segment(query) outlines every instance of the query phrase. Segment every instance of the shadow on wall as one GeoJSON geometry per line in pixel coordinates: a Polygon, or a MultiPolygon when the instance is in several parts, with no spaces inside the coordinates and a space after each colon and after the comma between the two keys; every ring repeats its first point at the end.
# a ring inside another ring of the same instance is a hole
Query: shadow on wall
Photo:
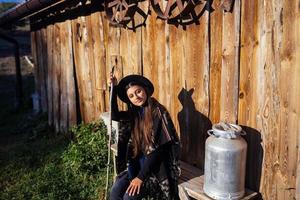
{"type": "MultiPolygon", "coordinates": [[[[179,123],[180,129],[180,139],[182,144],[181,159],[182,160],[198,168],[204,173],[205,146],[205,142],[208,137],[207,130],[211,129],[212,124],[210,120],[205,115],[200,112],[196,110],[195,104],[192,98],[193,93],[195,89],[186,90],[183,87],[178,95],[178,98],[181,103],[183,107],[181,111],[177,115],[179,123]]],[[[242,137],[246,140],[247,144],[246,176],[245,187],[251,190],[259,193],[259,189],[260,185],[262,168],[263,156],[263,149],[261,144],[262,140],[261,137],[261,133],[255,129],[246,126],[242,126],[243,130],[248,134],[242,137]]],[[[255,199],[262,199],[261,194],[255,199]]]]}
{"type": "Polygon", "coordinates": [[[200,25],[199,19],[203,15],[205,11],[212,12],[213,10],[211,7],[212,0],[210,1],[195,0],[183,1],[168,1],[167,3],[154,0],[148,0],[150,1],[142,0],[133,0],[128,2],[115,0],[111,1],[107,0],[109,1],[105,1],[105,10],[107,18],[110,20],[111,24],[115,26],[119,26],[135,31],[139,27],[146,25],[147,16],[151,15],[151,11],[154,11],[159,19],[166,20],[168,24],[172,24],[178,27],[180,24],[185,29],[187,25],[194,24],[200,25]],[[149,4],[147,7],[140,5],[145,2],[149,4]]]}
{"type": "Polygon", "coordinates": [[[205,144],[206,138],[208,137],[207,130],[211,129],[212,124],[210,120],[205,115],[200,112],[196,110],[195,104],[192,98],[193,93],[195,89],[186,90],[183,87],[178,96],[178,98],[181,103],[183,107],[181,111],[178,114],[178,118],[180,129],[180,138],[182,145],[181,160],[182,160],[190,164],[199,168],[204,172],[205,144]]]}
{"type": "Polygon", "coordinates": [[[157,15],[157,18],[164,20],[169,24],[175,25],[177,27],[181,25],[185,31],[187,25],[194,24],[199,25],[201,16],[207,11],[210,13],[215,10],[211,7],[213,0],[209,0],[205,1],[201,0],[190,1],[182,1],[182,5],[178,7],[177,1],[172,2],[172,4],[163,5],[162,2],[151,0],[152,7],[150,7],[150,1],[144,0],[120,1],[116,0],[110,1],[101,1],[93,0],[89,1],[83,0],[74,0],[60,3],[46,10],[39,13],[33,17],[31,17],[31,26],[32,30],[38,30],[50,24],[54,24],[58,22],[62,22],[69,19],[75,19],[80,16],[87,16],[95,12],[105,12],[107,18],[110,22],[110,26],[121,27],[134,31],[138,28],[146,25],[146,21],[151,12],[157,15]],[[145,2],[149,2],[149,6],[140,5],[145,2]]]}
{"type": "Polygon", "coordinates": [[[112,1],[105,1],[104,7],[107,19],[109,20],[111,25],[117,27],[121,27],[134,31],[138,28],[142,26],[146,26],[146,21],[148,16],[151,14],[149,6],[145,7],[139,7],[139,3],[143,2],[145,1],[134,0],[128,2],[128,3],[125,1],[121,1],[116,0],[112,1]]]}
{"type": "Polygon", "coordinates": [[[42,11],[30,18],[31,24],[31,30],[35,31],[46,27],[51,24],[54,24],[59,22],[63,22],[67,20],[73,20],[81,16],[88,16],[96,12],[104,12],[104,5],[99,1],[94,0],[88,3],[87,1],[81,0],[74,0],[70,1],[64,1],[61,3],[55,5],[48,9],[44,11],[42,11]]]}
{"type": "MultiPolygon", "coordinates": [[[[246,140],[247,144],[247,151],[246,172],[246,180],[245,184],[246,188],[250,189],[254,191],[259,192],[260,183],[261,179],[262,166],[263,158],[263,149],[261,143],[262,141],[260,132],[253,128],[245,126],[242,126],[243,130],[248,134],[242,137],[246,140]]],[[[260,195],[258,199],[262,199],[260,195]]]]}
{"type": "MultiPolygon", "coordinates": [[[[187,2],[186,6],[180,14],[167,20],[168,23],[171,24],[175,25],[176,27],[181,26],[182,26],[185,31],[186,27],[187,26],[193,24],[200,25],[200,19],[206,11],[209,13],[213,12],[214,10],[211,5],[212,5],[213,0],[204,1],[200,1],[199,0],[195,1],[188,1],[188,4],[187,2]]],[[[172,5],[170,11],[171,13],[174,9],[175,11],[177,6],[178,7],[177,3],[176,5],[172,5]]]]}

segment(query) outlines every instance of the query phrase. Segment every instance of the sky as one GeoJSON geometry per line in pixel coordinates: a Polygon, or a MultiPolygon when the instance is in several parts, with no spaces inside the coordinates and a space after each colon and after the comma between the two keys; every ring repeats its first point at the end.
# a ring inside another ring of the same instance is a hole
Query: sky
{"type": "Polygon", "coordinates": [[[25,0],[0,0],[0,3],[7,2],[17,2],[18,3],[23,1],[25,0]]]}

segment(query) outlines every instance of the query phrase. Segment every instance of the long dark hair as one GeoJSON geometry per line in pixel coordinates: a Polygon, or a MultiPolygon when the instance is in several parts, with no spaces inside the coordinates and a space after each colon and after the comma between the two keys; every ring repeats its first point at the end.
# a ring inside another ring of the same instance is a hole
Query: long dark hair
{"type": "Polygon", "coordinates": [[[133,153],[133,157],[135,157],[140,154],[143,150],[147,150],[150,146],[152,142],[153,130],[153,103],[152,99],[149,95],[148,88],[138,83],[132,82],[126,86],[126,91],[131,87],[137,85],[143,87],[145,90],[147,95],[147,99],[144,105],[141,107],[134,106],[131,102],[128,106],[129,113],[130,112],[131,113],[133,126],[132,131],[132,137],[133,153]]]}

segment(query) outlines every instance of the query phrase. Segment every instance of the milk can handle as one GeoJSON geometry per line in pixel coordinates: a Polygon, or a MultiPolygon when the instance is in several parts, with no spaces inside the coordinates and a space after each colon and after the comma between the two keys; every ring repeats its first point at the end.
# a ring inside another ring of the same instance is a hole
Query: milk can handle
{"type": "Polygon", "coordinates": [[[240,135],[246,135],[247,133],[243,130],[241,130],[240,135]]]}
{"type": "Polygon", "coordinates": [[[208,135],[211,135],[209,136],[214,135],[213,132],[213,130],[211,129],[207,131],[208,135]]]}

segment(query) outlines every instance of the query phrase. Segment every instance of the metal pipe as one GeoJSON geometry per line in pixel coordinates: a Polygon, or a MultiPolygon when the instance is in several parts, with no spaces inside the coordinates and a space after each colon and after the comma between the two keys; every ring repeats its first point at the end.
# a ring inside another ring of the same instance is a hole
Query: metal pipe
{"type": "Polygon", "coordinates": [[[20,63],[19,46],[19,45],[18,41],[4,33],[4,32],[0,30],[0,37],[7,41],[8,42],[12,43],[14,47],[15,64],[16,74],[16,105],[15,105],[17,109],[21,108],[23,105],[23,91],[21,70],[20,63]]]}
{"type": "Polygon", "coordinates": [[[41,9],[47,8],[57,4],[63,2],[62,0],[29,0],[19,4],[12,8],[1,14],[0,15],[0,26],[2,26],[10,23],[13,21],[18,20],[33,14],[34,13],[41,11],[41,9]]]}

